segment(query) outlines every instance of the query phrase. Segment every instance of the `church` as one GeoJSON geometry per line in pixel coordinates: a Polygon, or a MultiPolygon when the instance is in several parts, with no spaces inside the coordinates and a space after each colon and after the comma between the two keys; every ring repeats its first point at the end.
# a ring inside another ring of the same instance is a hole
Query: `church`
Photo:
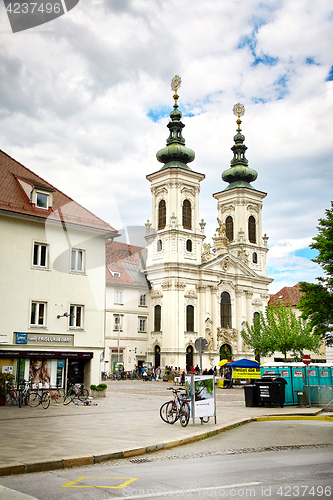
{"type": "Polygon", "coordinates": [[[247,149],[240,125],[245,110],[241,104],[236,104],[232,110],[237,118],[237,129],[232,148],[233,156],[229,168],[222,173],[222,179],[226,184],[222,190],[212,194],[217,203],[216,219],[217,228],[213,238],[213,244],[205,243],[205,221],[200,219],[199,204],[200,184],[206,176],[192,168],[195,152],[184,145],[182,114],[178,106],[180,79],[177,75],[172,81],[174,103],[168,124],[169,134],[165,147],[157,152],[157,159],[163,166],[146,177],[151,184],[152,202],[152,215],[146,224],[147,258],[143,269],[149,284],[149,309],[150,327],[147,333],[147,358],[155,366],[171,366],[189,369],[199,363],[199,355],[195,348],[195,339],[205,337],[208,345],[203,357],[202,366],[206,368],[217,366],[221,359],[253,358],[254,354],[244,343],[240,334],[245,321],[251,322],[256,313],[263,311],[269,300],[268,285],[273,281],[267,276],[266,261],[268,236],[262,234],[262,205],[266,194],[252,186],[257,177],[257,172],[249,167],[245,154],[247,149]]]}

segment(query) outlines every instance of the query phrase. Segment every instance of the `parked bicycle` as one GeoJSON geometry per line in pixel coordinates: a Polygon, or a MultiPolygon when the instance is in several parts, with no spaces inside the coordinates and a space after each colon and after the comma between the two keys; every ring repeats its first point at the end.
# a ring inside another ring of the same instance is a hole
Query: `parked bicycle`
{"type": "Polygon", "coordinates": [[[85,401],[89,398],[89,394],[88,390],[84,388],[83,384],[71,384],[68,389],[65,397],[63,403],[65,405],[67,405],[72,402],[76,405],[76,401],[85,401]]]}
{"type": "Polygon", "coordinates": [[[28,405],[31,407],[36,407],[40,405],[45,409],[47,409],[50,405],[50,397],[48,392],[42,389],[37,388],[39,389],[33,389],[29,391],[28,398],[28,405]]]}
{"type": "Polygon", "coordinates": [[[48,395],[49,393],[50,401],[55,401],[55,403],[60,404],[58,403],[63,403],[64,399],[64,390],[61,388],[57,386],[58,387],[48,388],[47,391],[48,395]]]}
{"type": "Polygon", "coordinates": [[[179,419],[182,426],[186,427],[188,424],[190,416],[190,408],[188,403],[183,389],[175,389],[171,387],[167,389],[172,391],[174,395],[174,399],[167,402],[162,405],[160,409],[160,416],[163,421],[170,424],[173,424],[179,419]],[[181,392],[181,395],[177,394],[181,392]]]}
{"type": "Polygon", "coordinates": [[[23,380],[19,382],[18,397],[18,401],[20,409],[23,405],[28,405],[29,396],[31,388],[31,382],[23,380]]]}
{"type": "Polygon", "coordinates": [[[12,404],[19,404],[19,390],[10,382],[6,382],[6,405],[12,404]]]}

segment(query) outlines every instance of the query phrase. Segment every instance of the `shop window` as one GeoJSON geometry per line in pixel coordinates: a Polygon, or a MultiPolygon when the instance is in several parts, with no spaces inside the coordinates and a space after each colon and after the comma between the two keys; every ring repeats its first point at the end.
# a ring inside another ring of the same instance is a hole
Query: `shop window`
{"type": "Polygon", "coordinates": [[[81,273],[84,272],[84,261],[85,251],[80,249],[76,249],[74,247],[71,251],[71,271],[73,272],[77,272],[81,273]]]}
{"type": "Polygon", "coordinates": [[[161,307],[160,305],[156,305],[154,308],[154,331],[157,332],[161,331],[161,307]]]}
{"type": "Polygon", "coordinates": [[[48,245],[41,243],[34,243],[33,252],[33,266],[36,267],[43,268],[47,268],[48,266],[48,245]]]}
{"type": "Polygon", "coordinates": [[[223,292],[221,295],[220,313],[221,319],[221,327],[224,328],[230,328],[232,327],[231,322],[231,305],[230,296],[228,292],[223,292]]]}
{"type": "Polygon", "coordinates": [[[190,305],[189,305],[187,306],[186,307],[186,331],[190,332],[194,332],[194,306],[190,305]]]}
{"type": "Polygon", "coordinates": [[[254,217],[252,216],[250,216],[248,220],[248,236],[250,243],[256,243],[256,222],[254,217]]]}
{"type": "Polygon", "coordinates": [[[230,216],[229,215],[226,219],[225,223],[226,227],[226,237],[228,238],[229,242],[233,241],[234,237],[233,236],[233,218],[230,216]]]}
{"type": "Polygon", "coordinates": [[[46,303],[42,302],[33,302],[32,301],[31,306],[30,326],[35,327],[45,327],[46,313],[46,303]]]}
{"type": "Polygon", "coordinates": [[[71,305],[70,308],[70,312],[69,327],[72,328],[83,328],[83,306],[79,305],[71,305]]]}
{"type": "Polygon", "coordinates": [[[182,208],[182,224],[184,229],[189,229],[191,230],[192,215],[191,212],[192,212],[191,205],[190,201],[187,199],[185,200],[184,200],[182,208]]]}
{"type": "Polygon", "coordinates": [[[166,225],[166,205],[165,200],[161,200],[159,203],[158,208],[158,230],[164,229],[166,225]]]}

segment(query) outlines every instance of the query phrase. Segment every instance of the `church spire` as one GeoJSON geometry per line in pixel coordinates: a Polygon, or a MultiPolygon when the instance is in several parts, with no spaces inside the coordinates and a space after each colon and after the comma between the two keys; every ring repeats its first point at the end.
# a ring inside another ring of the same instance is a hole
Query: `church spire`
{"type": "Polygon", "coordinates": [[[256,171],[248,167],[248,161],[245,156],[247,148],[244,143],[245,137],[241,132],[240,124],[242,123],[240,117],[244,115],[245,109],[242,104],[239,103],[233,106],[233,111],[234,115],[239,117],[236,122],[238,126],[234,139],[235,145],[230,149],[234,152],[234,156],[230,163],[231,167],[222,173],[222,181],[229,182],[229,186],[224,191],[239,187],[246,187],[251,189],[255,189],[249,183],[255,181],[258,175],[256,171]]]}
{"type": "Polygon", "coordinates": [[[175,102],[172,110],[170,114],[170,121],[167,126],[170,132],[166,143],[166,147],[158,151],[156,155],[159,162],[164,163],[164,165],[161,170],[172,167],[182,168],[188,170],[192,170],[186,164],[194,160],[195,154],[193,150],[185,147],[185,140],[182,135],[182,129],[186,126],[181,122],[182,114],[179,109],[178,102],[179,96],[176,92],[181,85],[181,78],[177,75],[171,80],[171,89],[175,92],[173,96],[175,102]]]}

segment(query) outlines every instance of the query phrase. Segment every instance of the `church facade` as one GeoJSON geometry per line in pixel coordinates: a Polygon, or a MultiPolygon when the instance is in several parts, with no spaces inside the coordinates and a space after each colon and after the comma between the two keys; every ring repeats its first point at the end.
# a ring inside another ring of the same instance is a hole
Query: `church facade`
{"type": "Polygon", "coordinates": [[[224,190],[213,194],[217,202],[217,228],[212,244],[205,242],[205,222],[200,218],[199,207],[200,184],[206,176],[193,170],[189,165],[195,158],[194,151],[186,147],[182,132],[184,126],[178,104],[177,88],[174,88],[174,106],[170,114],[169,133],[165,148],[158,151],[157,158],[163,167],[146,177],[151,184],[152,202],[152,217],[146,222],[147,259],[144,271],[150,286],[149,301],[150,328],[147,336],[148,358],[155,366],[171,366],[189,369],[199,363],[199,355],[195,348],[195,340],[201,336],[207,340],[208,348],[203,355],[203,369],[217,366],[221,358],[253,358],[254,354],[244,344],[240,334],[245,321],[251,321],[255,314],[264,310],[269,299],[268,285],[272,280],[268,278],[266,268],[267,236],[262,234],[262,202],[267,193],[256,190],[251,184],[257,177],[257,172],[249,167],[245,154],[247,148],[240,127],[240,116],[245,112],[241,104],[234,106],[234,112],[238,117],[230,168],[223,172],[222,178],[227,184],[224,190]]]}

